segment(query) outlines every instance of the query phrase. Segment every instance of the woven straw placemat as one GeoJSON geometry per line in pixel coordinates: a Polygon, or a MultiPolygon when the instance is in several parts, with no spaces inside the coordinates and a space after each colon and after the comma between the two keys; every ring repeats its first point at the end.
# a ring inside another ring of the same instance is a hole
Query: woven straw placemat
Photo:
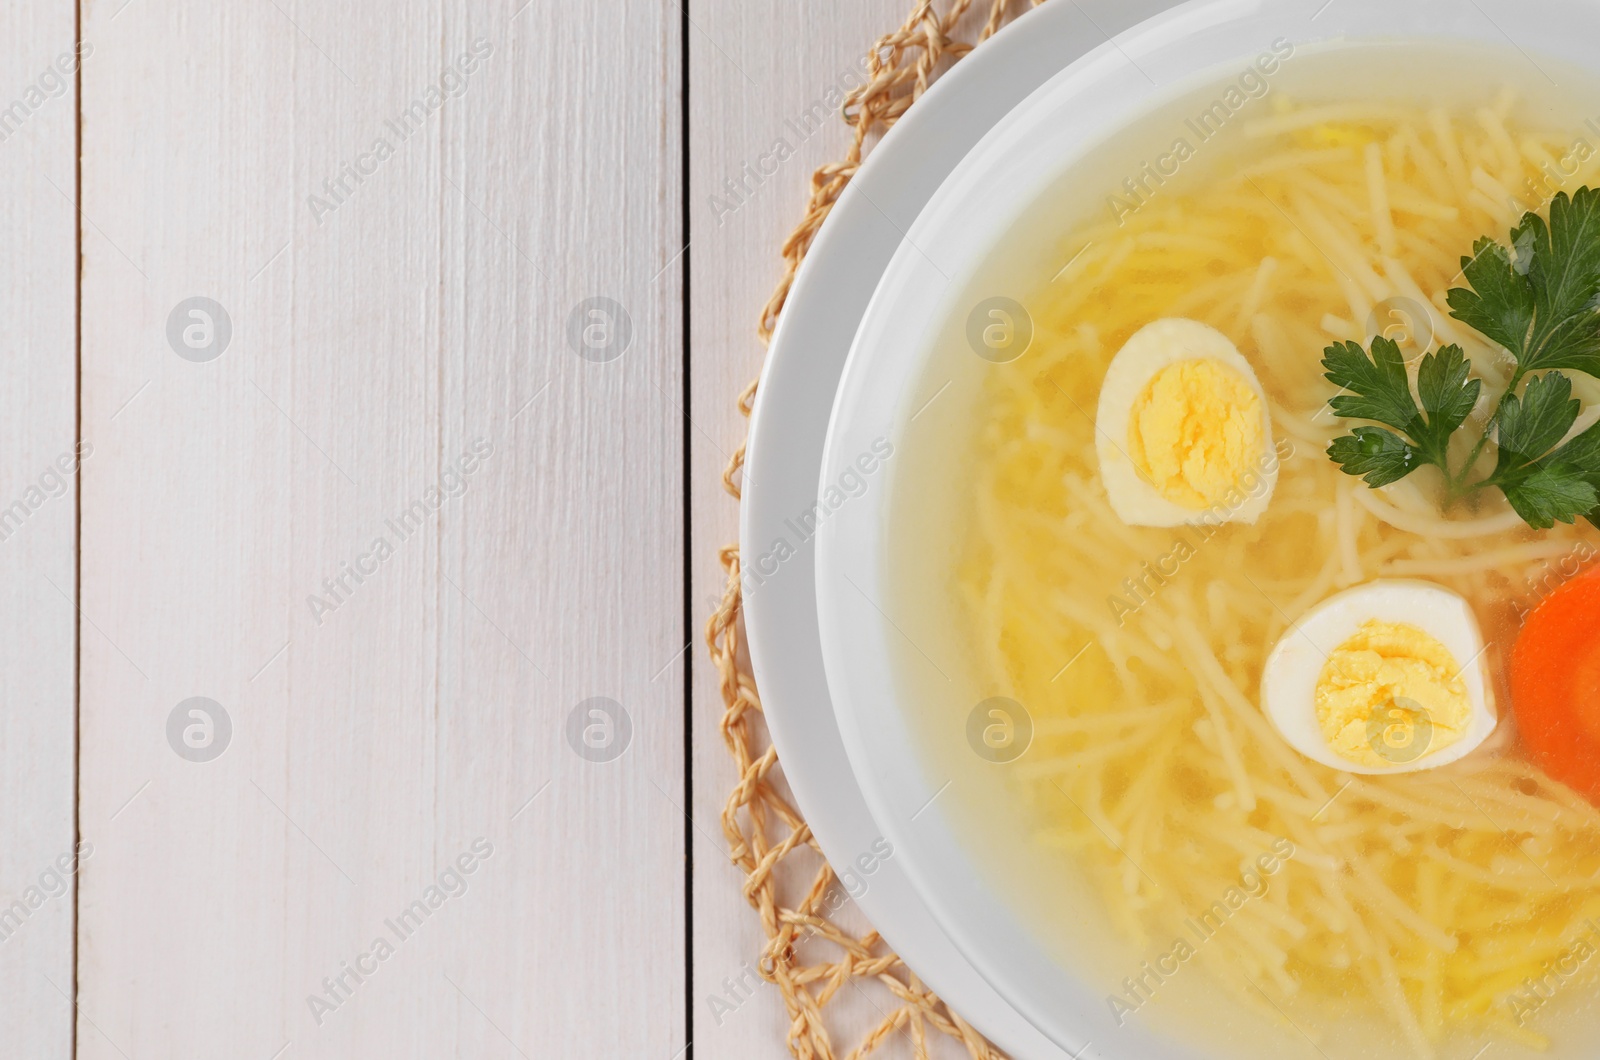
{"type": "MultiPolygon", "coordinates": [[[[845,926],[837,878],[821,854],[807,824],[787,796],[777,756],[764,726],[759,692],[741,651],[740,555],[737,545],[719,550],[727,581],[720,606],[707,625],[707,641],[726,710],[719,726],[740,777],[724,808],[722,822],[733,862],[747,875],[743,893],[758,914],[767,941],[757,964],[761,975],[779,988],[791,1020],[786,1043],[796,1060],[852,1060],[869,1055],[903,1032],[918,1060],[929,1060],[939,1038],[949,1038],[976,1060],[1005,1060],[1001,1053],[929,991],[874,931],[858,933],[845,926]],[[852,1047],[842,1051],[831,1032],[826,1008],[847,986],[858,992],[869,981],[889,997],[889,1007],[875,1006],[883,1018],[852,1047]]],[[[869,145],[914,105],[939,72],[965,56],[1019,10],[1044,0],[990,0],[988,16],[967,42],[956,39],[975,0],[917,0],[904,25],[880,38],[868,52],[869,80],[847,97],[840,116],[854,131],[844,158],[814,171],[806,215],[782,246],[784,272],[760,317],[758,333],[766,348],[798,269],[820,227],[859,168],[869,145]]],[[[741,445],[723,475],[724,488],[737,499],[745,449],[741,445]]],[[[739,396],[739,410],[748,418],[757,387],[754,382],[739,396]]]]}

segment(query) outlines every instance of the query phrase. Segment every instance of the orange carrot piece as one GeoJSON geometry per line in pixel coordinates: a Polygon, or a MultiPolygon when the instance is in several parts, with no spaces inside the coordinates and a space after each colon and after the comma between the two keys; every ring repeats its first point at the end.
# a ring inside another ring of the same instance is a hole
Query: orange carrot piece
{"type": "Polygon", "coordinates": [[[1511,654],[1510,683],[1514,709],[1522,738],[1534,761],[1547,773],[1600,805],[1600,568],[1568,582],[1546,597],[1528,617],[1511,654]]]}

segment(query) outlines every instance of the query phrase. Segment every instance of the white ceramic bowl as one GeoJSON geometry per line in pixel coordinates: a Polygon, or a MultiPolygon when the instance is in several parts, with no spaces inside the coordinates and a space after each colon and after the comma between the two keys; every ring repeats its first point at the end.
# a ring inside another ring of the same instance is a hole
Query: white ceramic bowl
{"type": "MultiPolygon", "coordinates": [[[[827,681],[850,761],[876,821],[935,916],[974,967],[1036,1027],[1070,1054],[1134,1060],[1216,1057],[1391,1056],[1384,1039],[1352,1033],[1311,1043],[1303,1034],[1236,1011],[1194,976],[1172,987],[1212,1016],[1170,1024],[1113,1018],[1097,955],[1130,952],[1105,922],[1098,901],[1062,883],[1063,925],[1044,925],[1017,913],[1051,898],[1010,863],[1021,837],[987,783],[935,765],[917,728],[933,715],[959,725],[966,705],[995,692],[970,684],[954,662],[953,631],[941,632],[934,589],[907,590],[896,574],[902,544],[891,532],[891,502],[917,505],[905,453],[956,438],[987,366],[979,357],[942,352],[977,295],[1032,287],[1052,250],[1042,235],[1031,252],[997,264],[994,249],[1027,229],[1065,231],[1066,219],[1101,201],[1163,143],[1148,116],[1190,96],[1199,101],[1283,41],[1324,73],[1346,59],[1353,84],[1379,60],[1397,86],[1419,42],[1455,42],[1493,50],[1495,63],[1529,63],[1531,69],[1600,71],[1600,5],[1559,0],[1305,0],[1210,0],[1183,5],[1112,40],[1064,70],[997,125],[955,170],[906,235],[863,319],[836,399],[817,495],[835,497],[818,531],[816,585],[827,681]],[[1096,172],[1075,183],[1062,180],[1091,162],[1096,172]],[[907,708],[919,696],[940,702],[934,710],[907,708]],[[1064,938],[1084,963],[1061,959],[1064,938]],[[993,823],[974,840],[973,817],[993,823]]],[[[951,450],[943,498],[910,516],[935,529],[962,481],[961,453],[951,450]]],[[[1583,1043],[1564,1042],[1553,1056],[1591,1056],[1583,1043]]],[[[1495,70],[1473,71],[1488,85],[1495,70]]],[[[1055,247],[1063,265],[1071,247],[1055,247]]]]}

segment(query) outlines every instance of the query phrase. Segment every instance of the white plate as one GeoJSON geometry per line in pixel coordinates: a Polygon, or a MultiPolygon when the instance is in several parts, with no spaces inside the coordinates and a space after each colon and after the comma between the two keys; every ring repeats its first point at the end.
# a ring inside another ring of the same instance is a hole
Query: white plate
{"type": "MultiPolygon", "coordinates": [[[[1147,127],[1138,119],[1176,98],[1190,114],[1280,39],[1304,50],[1291,75],[1363,73],[1370,84],[1411,73],[1412,41],[1446,39],[1495,48],[1498,62],[1538,64],[1545,56],[1600,71],[1600,5],[1562,0],[1330,0],[1197,0],[1167,12],[1084,57],[1008,114],[942,183],[908,230],[862,318],[838,392],[818,482],[854,484],[873,461],[857,462],[887,438],[896,448],[936,447],[960,428],[960,403],[979,391],[986,364],[957,339],[962,314],[971,323],[995,296],[1026,289],[1016,276],[993,277],[996,266],[1037,277],[1035,256],[1054,265],[1073,249],[1048,242],[1062,229],[1040,219],[1067,194],[1098,205],[1113,183],[1070,167],[1086,155],[1126,173],[1171,140],[1155,140],[1171,112],[1147,127]],[[1348,67],[1333,46],[1355,40],[1372,49],[1362,67],[1348,67]],[[994,255],[1002,236],[1025,223],[1031,239],[1006,242],[1006,257],[994,255]],[[910,426],[948,388],[931,416],[910,426]],[[1514,27],[1516,51],[1501,27],[1514,27]]],[[[959,661],[958,630],[891,582],[891,550],[890,496],[910,457],[896,456],[856,498],[839,504],[818,529],[815,568],[826,675],[851,765],[876,823],[896,848],[896,861],[957,947],[1001,995],[1061,1049],[1120,1060],[1195,1060],[1203,1056],[1387,1056],[1381,1028],[1342,1027],[1319,1047],[1253,1016],[1192,976],[1162,987],[1164,999],[1183,991],[1207,1017],[1179,1026],[1121,1019],[1093,983],[1115,982],[1099,968],[1090,977],[1054,958],[1055,927],[1020,912],[1002,887],[1021,888],[1021,875],[997,881],[980,854],[1008,854],[1029,844],[1004,838],[1004,816],[986,811],[983,836],[971,828],[958,836],[953,817],[975,806],[981,784],[929,760],[913,726],[927,716],[967,717],[981,698],[1004,690],[964,687],[950,661],[959,661]],[[915,719],[900,708],[910,694],[929,701],[915,719]]],[[[1115,954],[1115,936],[1094,917],[1069,912],[1094,907],[1056,895],[1076,953],[1115,954]]],[[[1454,76],[1492,78],[1487,71],[1457,66],[1454,76]]],[[[1569,1039],[1561,1056],[1595,1055],[1569,1039]]],[[[962,481],[957,474],[940,484],[955,494],[962,481]]],[[[942,515],[918,513],[932,527],[942,515]]]]}
{"type": "MultiPolygon", "coordinates": [[[[881,836],[850,770],[827,692],[817,624],[812,537],[805,536],[800,518],[816,501],[823,444],[836,389],[856,328],[884,269],[923,206],[960,159],[1010,109],[1069,63],[1115,34],[1170,6],[1168,0],[1061,0],[1025,14],[943,76],[872,153],[825,223],[797,276],[765,364],[749,437],[740,536],[746,571],[745,621],[751,658],[770,730],[799,807],[831,863],[842,868],[868,852],[881,836]],[[780,561],[780,540],[794,552],[780,561]],[[759,560],[771,556],[764,576],[759,560]]],[[[868,877],[855,901],[887,941],[952,1008],[1015,1058],[1062,1060],[1068,1057],[1016,1013],[963,959],[920,899],[892,855],[868,877]]]]}

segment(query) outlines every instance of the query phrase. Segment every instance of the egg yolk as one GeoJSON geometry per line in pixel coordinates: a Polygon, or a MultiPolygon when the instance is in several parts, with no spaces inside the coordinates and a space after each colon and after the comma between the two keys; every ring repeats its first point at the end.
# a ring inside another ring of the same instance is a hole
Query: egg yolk
{"type": "Polygon", "coordinates": [[[1172,363],[1154,375],[1133,405],[1128,426],[1129,456],[1139,473],[1163,498],[1176,505],[1196,511],[1227,503],[1239,504],[1236,492],[1252,468],[1258,470],[1265,440],[1260,395],[1238,371],[1216,360],[1195,359],[1172,363]]]}
{"type": "Polygon", "coordinates": [[[1408,624],[1369,620],[1333,652],[1321,670],[1315,692],[1316,717],[1329,746],[1341,757],[1369,767],[1399,766],[1445,748],[1463,738],[1470,722],[1471,704],[1458,660],[1441,642],[1421,629],[1408,624]]]}

